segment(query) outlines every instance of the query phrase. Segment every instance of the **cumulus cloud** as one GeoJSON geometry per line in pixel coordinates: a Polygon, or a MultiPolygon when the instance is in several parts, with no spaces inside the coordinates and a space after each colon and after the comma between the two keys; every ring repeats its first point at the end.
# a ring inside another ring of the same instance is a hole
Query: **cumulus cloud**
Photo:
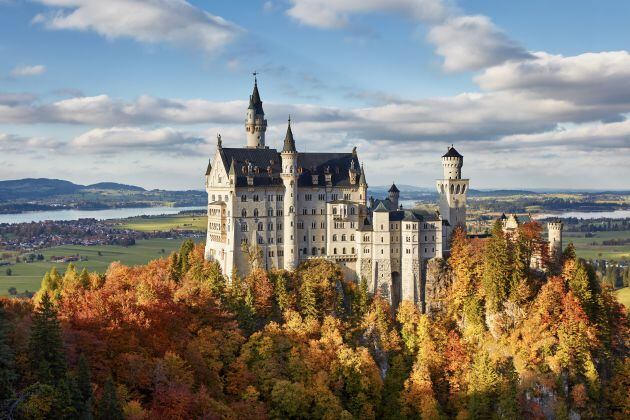
{"type": "Polygon", "coordinates": [[[429,26],[428,41],[435,45],[437,54],[444,58],[443,68],[447,71],[476,70],[499,64],[509,60],[526,58],[530,54],[521,46],[512,40],[485,16],[479,15],[465,15],[448,0],[337,0],[333,2],[326,0],[291,0],[292,6],[286,11],[287,15],[303,24],[324,29],[337,29],[349,26],[352,15],[381,11],[395,13],[429,26]]]}
{"type": "Polygon", "coordinates": [[[70,30],[93,31],[109,39],[126,38],[149,44],[165,43],[193,48],[211,53],[215,52],[234,40],[237,35],[242,32],[241,28],[219,16],[213,15],[194,6],[184,0],[109,0],[105,1],[91,0],[35,0],[53,9],[50,12],[36,15],[33,19],[33,23],[40,24],[50,30],[70,30]]]}
{"type": "Polygon", "coordinates": [[[81,151],[101,153],[115,153],[137,151],[167,152],[178,154],[187,154],[194,153],[199,145],[205,143],[202,138],[193,136],[169,127],[147,130],[135,127],[113,127],[109,128],[96,128],[78,136],[71,141],[71,145],[81,151]]]}
{"type": "Polygon", "coordinates": [[[12,69],[11,76],[16,77],[30,77],[40,75],[46,71],[46,67],[43,65],[25,65],[21,66],[18,66],[12,69]]]}

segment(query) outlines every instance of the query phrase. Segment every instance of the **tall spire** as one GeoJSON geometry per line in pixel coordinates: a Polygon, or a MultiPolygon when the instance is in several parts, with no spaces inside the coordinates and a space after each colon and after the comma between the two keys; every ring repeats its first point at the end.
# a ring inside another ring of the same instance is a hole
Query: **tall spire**
{"type": "Polygon", "coordinates": [[[289,115],[287,131],[284,142],[284,146],[282,152],[296,152],[295,142],[293,136],[293,135],[291,127],[291,119],[289,115]]]}
{"type": "Polygon", "coordinates": [[[364,169],[364,167],[362,164],[361,167],[359,182],[359,185],[367,185],[364,169]]]}
{"type": "Polygon", "coordinates": [[[265,114],[262,106],[262,102],[258,88],[257,83],[257,72],[253,72],[255,82],[252,95],[250,96],[249,109],[254,109],[256,114],[265,114]]]}

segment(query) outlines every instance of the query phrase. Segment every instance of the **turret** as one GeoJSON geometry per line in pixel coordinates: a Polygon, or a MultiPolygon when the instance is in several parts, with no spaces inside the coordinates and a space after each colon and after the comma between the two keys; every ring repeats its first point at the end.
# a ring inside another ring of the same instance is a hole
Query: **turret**
{"type": "Polygon", "coordinates": [[[283,225],[284,229],[283,235],[284,253],[284,268],[287,270],[292,270],[296,267],[298,259],[297,238],[297,214],[296,210],[297,202],[297,185],[298,179],[297,166],[298,154],[296,149],[291,127],[291,121],[289,117],[287,130],[281,155],[282,170],[281,177],[285,188],[283,213],[284,215],[283,225]]]}
{"type": "Polygon", "coordinates": [[[448,246],[453,229],[459,225],[466,228],[466,204],[469,181],[468,179],[462,179],[463,156],[451,145],[442,157],[443,175],[443,179],[437,180],[436,187],[440,196],[439,205],[439,210],[442,220],[448,222],[444,242],[448,246]]]}
{"type": "Polygon", "coordinates": [[[558,220],[547,223],[549,247],[550,254],[553,256],[559,256],[562,252],[563,248],[562,241],[562,237],[563,223],[558,220]]]}
{"type": "Polygon", "coordinates": [[[461,179],[461,169],[463,165],[463,157],[452,145],[447,149],[447,153],[442,156],[443,176],[444,179],[461,179]]]}
{"type": "Polygon", "coordinates": [[[398,207],[400,191],[399,190],[394,183],[393,183],[389,190],[388,191],[388,197],[390,201],[392,204],[392,209],[397,209],[398,207]]]}
{"type": "Polygon", "coordinates": [[[260,96],[257,84],[257,80],[255,76],[255,83],[252,95],[250,95],[249,104],[247,112],[247,116],[245,126],[247,134],[247,148],[265,148],[265,134],[267,126],[267,121],[264,117],[264,113],[260,96]]]}

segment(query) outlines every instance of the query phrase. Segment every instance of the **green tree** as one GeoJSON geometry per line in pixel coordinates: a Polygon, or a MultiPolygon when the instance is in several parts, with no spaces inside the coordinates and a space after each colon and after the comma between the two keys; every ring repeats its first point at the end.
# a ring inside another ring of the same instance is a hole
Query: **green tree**
{"type": "Polygon", "coordinates": [[[46,384],[58,384],[66,378],[66,374],[67,368],[61,333],[61,329],[57,317],[57,313],[51,300],[48,292],[44,292],[41,299],[39,306],[34,312],[29,345],[29,353],[31,366],[37,380],[46,384]]]}
{"type": "Polygon", "coordinates": [[[471,418],[478,419],[491,418],[494,411],[493,407],[496,396],[496,389],[499,382],[499,376],[487,352],[483,349],[474,359],[469,376],[469,409],[471,418]]]}
{"type": "Polygon", "coordinates": [[[97,418],[100,420],[123,420],[124,418],[122,407],[119,401],[114,382],[110,376],[104,386],[103,394],[98,407],[97,418]]]}
{"type": "Polygon", "coordinates": [[[502,303],[506,299],[509,287],[511,277],[510,268],[510,259],[508,251],[508,241],[504,234],[501,221],[497,220],[493,226],[491,238],[489,239],[484,255],[484,270],[482,279],[482,283],[485,294],[486,302],[486,310],[492,313],[499,312],[502,308],[502,303]]]}
{"type": "Polygon", "coordinates": [[[369,309],[371,303],[367,280],[362,276],[360,280],[356,291],[354,295],[353,302],[353,314],[356,319],[361,319],[363,316],[369,309]]]}
{"type": "Polygon", "coordinates": [[[76,381],[82,405],[81,416],[82,418],[87,419],[92,417],[92,412],[93,398],[90,369],[85,356],[81,354],[78,361],[76,376],[76,381]]]}
{"type": "Polygon", "coordinates": [[[187,239],[181,244],[179,251],[179,273],[183,276],[188,271],[189,267],[189,262],[188,258],[189,254],[193,251],[194,247],[194,243],[191,239],[187,239]]]}

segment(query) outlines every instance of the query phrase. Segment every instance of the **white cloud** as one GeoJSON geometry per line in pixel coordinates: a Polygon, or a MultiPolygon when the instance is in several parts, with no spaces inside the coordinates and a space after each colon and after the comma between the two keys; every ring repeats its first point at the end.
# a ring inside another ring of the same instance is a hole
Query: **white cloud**
{"type": "Polygon", "coordinates": [[[337,29],[349,26],[352,15],[383,11],[397,14],[429,26],[428,41],[435,45],[437,54],[444,58],[444,70],[451,71],[478,70],[513,59],[520,59],[530,56],[524,48],[512,40],[491,22],[488,17],[479,15],[465,15],[448,0],[337,0],[333,2],[326,0],[291,0],[292,6],[286,12],[289,16],[303,24],[324,29],[337,29]]]}
{"type": "Polygon", "coordinates": [[[30,77],[40,75],[46,71],[46,67],[43,65],[25,65],[21,66],[18,66],[12,69],[11,76],[16,77],[30,77]]]}
{"type": "Polygon", "coordinates": [[[35,15],[33,22],[54,30],[70,30],[93,31],[109,39],[130,38],[139,42],[152,44],[165,43],[193,48],[211,53],[216,52],[229,43],[243,30],[238,26],[220,17],[204,11],[183,0],[35,0],[54,9],[48,13],[35,15]]]}
{"type": "Polygon", "coordinates": [[[540,97],[568,100],[576,103],[598,105],[630,104],[630,54],[626,51],[611,51],[609,52],[587,53],[575,56],[552,55],[542,52],[534,53],[531,59],[504,63],[487,69],[475,78],[476,83],[483,89],[489,91],[525,91],[540,97]]]}
{"type": "Polygon", "coordinates": [[[100,153],[126,153],[140,150],[144,151],[165,152],[180,154],[187,154],[194,153],[198,146],[204,143],[203,139],[169,127],[147,130],[135,127],[114,127],[110,128],[96,128],[78,136],[71,141],[71,145],[81,151],[100,153]]]}
{"type": "Polygon", "coordinates": [[[27,137],[3,133],[0,133],[0,151],[4,152],[23,153],[35,151],[50,150],[54,149],[60,145],[60,142],[52,139],[41,137],[27,137]]]}

